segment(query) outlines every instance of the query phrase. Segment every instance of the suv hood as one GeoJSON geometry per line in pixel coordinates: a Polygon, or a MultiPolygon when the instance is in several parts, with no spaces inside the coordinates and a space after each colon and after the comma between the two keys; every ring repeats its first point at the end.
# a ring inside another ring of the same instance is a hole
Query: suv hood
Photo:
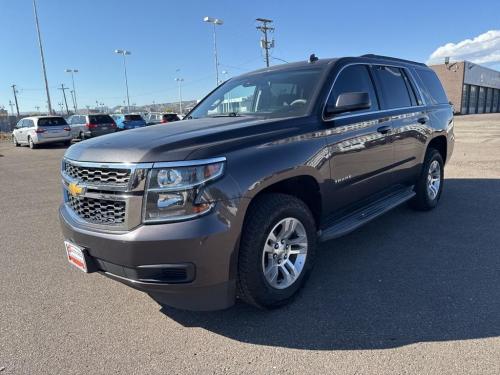
{"type": "Polygon", "coordinates": [[[66,152],[65,157],[74,160],[92,162],[128,162],[132,163],[145,162],[178,161],[187,159],[192,152],[204,150],[207,157],[218,156],[232,146],[244,147],[245,143],[261,142],[290,131],[296,121],[287,121],[283,118],[277,119],[266,119],[245,116],[241,117],[220,117],[178,121],[173,123],[155,125],[137,129],[123,131],[94,138],[72,145],[66,152]],[[274,123],[271,127],[268,123],[274,123]]]}

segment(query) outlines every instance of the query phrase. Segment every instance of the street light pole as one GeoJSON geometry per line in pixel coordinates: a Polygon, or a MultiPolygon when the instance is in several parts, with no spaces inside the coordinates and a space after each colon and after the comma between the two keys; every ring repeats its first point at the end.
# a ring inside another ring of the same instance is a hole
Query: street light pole
{"type": "Polygon", "coordinates": [[[126,88],[127,102],[127,112],[130,112],[130,103],[129,96],[128,81],[126,65],[126,61],[125,57],[126,55],[130,55],[131,53],[130,51],[117,49],[116,51],[115,49],[115,53],[120,54],[123,56],[124,71],[126,88]]]}
{"type": "Polygon", "coordinates": [[[209,17],[208,16],[203,18],[203,21],[209,23],[213,24],[213,31],[214,51],[215,64],[216,76],[216,84],[218,87],[219,83],[219,74],[218,69],[219,65],[218,60],[217,46],[216,31],[216,26],[219,25],[219,26],[223,24],[223,20],[215,18],[209,17]]]}
{"type": "Polygon", "coordinates": [[[80,71],[77,69],[65,69],[65,72],[70,73],[71,73],[72,83],[73,90],[72,91],[73,102],[75,114],[77,113],[77,105],[76,92],[74,78],[74,73],[78,73],[80,71]]]}
{"type": "Polygon", "coordinates": [[[179,100],[179,114],[182,115],[182,91],[181,87],[182,83],[184,80],[183,78],[175,78],[175,82],[176,80],[178,82],[179,100]]]}
{"type": "Polygon", "coordinates": [[[50,114],[52,113],[52,109],[50,97],[47,77],[43,49],[41,37],[38,17],[36,4],[36,0],[33,0],[33,5],[36,25],[38,40],[39,47],[41,60],[43,73],[44,77],[48,109],[50,114]]]}

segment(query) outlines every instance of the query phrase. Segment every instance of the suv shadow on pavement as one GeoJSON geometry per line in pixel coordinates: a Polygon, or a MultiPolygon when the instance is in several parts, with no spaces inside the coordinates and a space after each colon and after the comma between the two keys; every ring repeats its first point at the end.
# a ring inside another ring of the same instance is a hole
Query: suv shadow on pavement
{"type": "Polygon", "coordinates": [[[260,311],[242,303],[224,311],[206,313],[181,311],[166,307],[160,309],[166,316],[187,327],[200,327],[229,338],[247,343],[300,349],[321,350],[386,349],[419,342],[475,339],[500,336],[500,202],[500,179],[446,179],[445,193],[439,207],[431,212],[417,214],[404,206],[399,208],[346,237],[323,244],[317,256],[316,268],[306,288],[291,305],[272,311],[260,311]]]}

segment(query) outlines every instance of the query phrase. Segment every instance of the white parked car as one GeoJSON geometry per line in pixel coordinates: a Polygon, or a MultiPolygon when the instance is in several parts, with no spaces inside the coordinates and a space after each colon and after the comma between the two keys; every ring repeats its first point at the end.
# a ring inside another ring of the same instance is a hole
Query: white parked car
{"type": "Polygon", "coordinates": [[[63,143],[69,146],[72,138],[71,134],[71,130],[65,119],[59,116],[35,116],[21,119],[16,125],[12,134],[12,140],[16,147],[25,144],[29,145],[30,148],[35,149],[39,144],[59,143],[63,143]]]}

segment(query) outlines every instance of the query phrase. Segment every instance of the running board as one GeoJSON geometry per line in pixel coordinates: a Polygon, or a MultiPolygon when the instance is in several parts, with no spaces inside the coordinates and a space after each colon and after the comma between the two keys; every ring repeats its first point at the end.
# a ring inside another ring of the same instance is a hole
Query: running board
{"type": "Polygon", "coordinates": [[[412,186],[391,193],[368,204],[344,216],[336,218],[327,223],[327,227],[322,230],[320,234],[319,241],[326,241],[343,236],[355,230],[365,224],[385,213],[407,201],[414,197],[415,193],[412,186]]]}

